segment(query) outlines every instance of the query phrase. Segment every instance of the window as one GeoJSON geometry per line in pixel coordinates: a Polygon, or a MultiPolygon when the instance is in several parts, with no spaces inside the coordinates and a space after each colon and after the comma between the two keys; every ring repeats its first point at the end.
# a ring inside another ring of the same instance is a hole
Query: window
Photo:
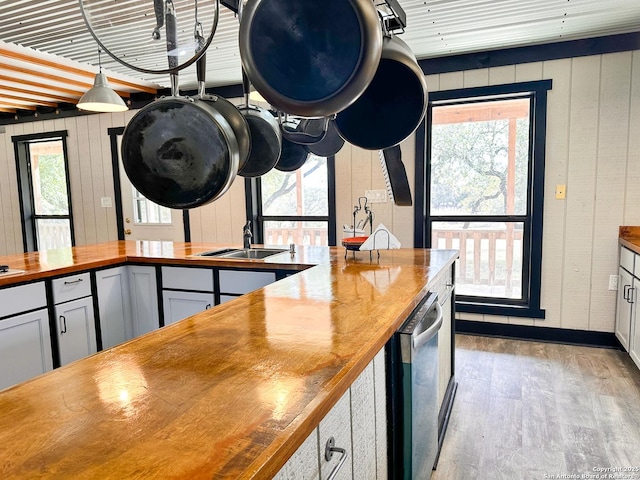
{"type": "Polygon", "coordinates": [[[425,232],[432,248],[455,248],[460,252],[456,273],[457,310],[478,313],[544,318],[544,312],[540,308],[540,284],[544,166],[544,129],[546,113],[546,94],[551,82],[534,82],[523,84],[431,93],[428,116],[428,166],[426,170],[426,219],[425,232]]]}
{"type": "Polygon", "coordinates": [[[132,186],[132,191],[134,218],[135,224],[172,224],[171,210],[167,207],[161,206],[149,200],[133,187],[132,186]]]}
{"type": "Polygon", "coordinates": [[[68,165],[66,151],[66,132],[55,132],[46,134],[38,134],[12,137],[15,149],[21,212],[22,218],[24,251],[39,251],[74,246],[74,238],[69,185],[68,165]]]}
{"type": "Polygon", "coordinates": [[[304,165],[298,170],[291,172],[284,172],[274,169],[259,178],[248,181],[254,199],[251,203],[255,208],[248,210],[249,218],[254,218],[254,242],[270,245],[335,245],[335,219],[334,207],[335,203],[333,181],[334,157],[326,158],[310,155],[304,165]]]}

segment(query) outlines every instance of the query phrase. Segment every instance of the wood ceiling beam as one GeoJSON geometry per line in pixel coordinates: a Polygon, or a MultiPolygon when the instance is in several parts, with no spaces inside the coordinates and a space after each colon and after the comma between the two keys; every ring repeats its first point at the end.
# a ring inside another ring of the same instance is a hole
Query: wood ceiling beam
{"type": "MultiPolygon", "coordinates": [[[[93,78],[95,77],[95,72],[79,68],[61,64],[57,62],[44,59],[2,48],[0,48],[0,56],[37,65],[55,69],[64,72],[86,77],[93,78]]],[[[157,89],[131,82],[110,77],[107,77],[110,84],[119,85],[143,92],[148,93],[155,94],[157,93],[157,89]]]]}
{"type": "Polygon", "coordinates": [[[23,94],[31,96],[43,98],[60,102],[71,103],[75,104],[78,100],[81,95],[80,91],[75,97],[68,97],[39,92],[36,92],[29,90],[10,86],[2,85],[0,87],[0,96],[2,96],[2,92],[6,91],[23,94]]]}
{"type": "Polygon", "coordinates": [[[8,94],[2,94],[0,98],[6,99],[13,100],[30,104],[40,105],[50,107],[57,107],[59,104],[55,103],[38,99],[29,99],[8,94]]]}
{"type": "Polygon", "coordinates": [[[0,107],[15,109],[28,110],[34,111],[37,109],[36,106],[31,105],[27,105],[17,104],[13,102],[8,101],[4,99],[0,98],[0,107]]]}
{"type": "Polygon", "coordinates": [[[43,88],[45,89],[63,93],[75,98],[75,97],[79,98],[87,89],[81,89],[75,90],[62,87],[53,87],[50,85],[46,85],[40,82],[35,82],[30,80],[13,77],[8,76],[0,74],[0,81],[7,82],[18,83],[24,86],[30,86],[38,88],[43,88]]]}
{"type": "MultiPolygon", "coordinates": [[[[80,87],[86,91],[93,86],[93,82],[89,83],[71,79],[47,73],[39,71],[21,67],[10,65],[0,63],[0,68],[22,74],[27,75],[31,75],[62,83],[67,85],[71,85],[80,87]]],[[[115,90],[117,94],[122,97],[129,98],[130,94],[129,92],[119,91],[115,90]]],[[[45,86],[44,84],[40,83],[39,86],[45,86]]]]}

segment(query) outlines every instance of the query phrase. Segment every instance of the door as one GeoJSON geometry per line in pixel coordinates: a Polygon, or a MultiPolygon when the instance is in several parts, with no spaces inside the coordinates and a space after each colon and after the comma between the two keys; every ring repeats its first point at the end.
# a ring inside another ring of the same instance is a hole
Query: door
{"type": "MultiPolygon", "coordinates": [[[[121,159],[118,160],[121,198],[115,200],[121,202],[124,225],[125,240],[152,240],[181,242],[185,241],[184,230],[183,211],[167,208],[156,204],[147,199],[134,188],[124,170],[121,159]]],[[[117,137],[119,157],[121,149],[121,134],[117,137]]]]}
{"type": "Polygon", "coordinates": [[[71,362],[85,357],[97,351],[93,305],[91,296],[57,305],[55,307],[61,366],[71,362]]]}
{"type": "Polygon", "coordinates": [[[214,305],[214,297],[213,293],[192,292],[164,290],[163,295],[164,321],[165,325],[171,324],[188,317],[196,314],[210,308],[214,305]]]}

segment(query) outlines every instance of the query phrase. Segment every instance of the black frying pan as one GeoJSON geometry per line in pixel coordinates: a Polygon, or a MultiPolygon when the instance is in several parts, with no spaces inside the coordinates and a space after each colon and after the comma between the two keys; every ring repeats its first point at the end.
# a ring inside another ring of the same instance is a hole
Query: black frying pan
{"type": "MultiPolygon", "coordinates": [[[[228,109],[227,101],[219,97],[215,102],[196,101],[178,96],[177,74],[172,74],[173,95],[148,104],[136,113],[125,128],[122,141],[122,157],[124,169],[132,183],[145,197],[158,204],[175,209],[185,209],[201,206],[218,198],[228,189],[235,178],[240,160],[240,148],[233,128],[223,111],[228,109]]],[[[169,10],[166,17],[168,52],[175,49],[176,30],[175,15],[169,10]]],[[[173,64],[175,58],[169,55],[169,65],[173,64]]]]}

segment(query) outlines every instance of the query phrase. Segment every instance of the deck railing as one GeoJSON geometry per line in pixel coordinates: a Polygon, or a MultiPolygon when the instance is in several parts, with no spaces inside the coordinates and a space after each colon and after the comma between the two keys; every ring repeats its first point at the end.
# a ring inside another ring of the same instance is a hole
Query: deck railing
{"type": "Polygon", "coordinates": [[[459,258],[456,275],[457,293],[476,295],[516,298],[520,297],[522,262],[522,249],[523,231],[507,224],[506,228],[486,230],[480,229],[469,230],[465,229],[446,229],[432,230],[432,248],[459,249],[459,258]]]}
{"type": "Polygon", "coordinates": [[[292,243],[299,245],[328,245],[328,231],[327,227],[315,227],[311,228],[299,226],[293,227],[265,227],[264,232],[265,238],[264,243],[270,245],[288,245],[292,243]]]}
{"type": "Polygon", "coordinates": [[[42,251],[72,246],[71,238],[68,220],[54,221],[47,219],[45,220],[37,220],[38,240],[38,250],[42,251]]]}

